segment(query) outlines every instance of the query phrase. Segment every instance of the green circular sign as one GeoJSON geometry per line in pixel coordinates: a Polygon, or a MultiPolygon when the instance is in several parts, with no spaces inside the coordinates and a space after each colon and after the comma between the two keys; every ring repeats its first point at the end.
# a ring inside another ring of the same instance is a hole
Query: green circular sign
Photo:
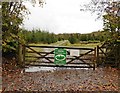
{"type": "Polygon", "coordinates": [[[65,58],[65,55],[59,54],[55,56],[55,59],[59,61],[61,61],[65,60],[66,56],[65,58]]]}

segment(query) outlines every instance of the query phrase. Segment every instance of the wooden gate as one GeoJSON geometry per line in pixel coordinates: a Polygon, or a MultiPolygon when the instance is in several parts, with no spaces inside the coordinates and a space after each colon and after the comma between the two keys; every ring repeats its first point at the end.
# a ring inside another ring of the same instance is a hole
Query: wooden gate
{"type": "Polygon", "coordinates": [[[97,64],[99,65],[103,65],[108,64],[113,66],[117,66],[119,64],[119,60],[118,62],[119,58],[119,54],[120,56],[119,51],[119,46],[120,44],[119,44],[112,42],[106,42],[101,46],[97,46],[97,64]]]}
{"type": "Polygon", "coordinates": [[[39,66],[54,67],[67,67],[82,68],[93,68],[95,71],[96,57],[96,48],[85,48],[71,47],[55,46],[36,46],[28,45],[24,45],[24,49],[23,53],[24,55],[23,57],[23,61],[25,65],[25,67],[28,66],[39,66]],[[54,51],[57,47],[58,48],[66,49],[67,53],[66,58],[66,64],[64,65],[55,65],[54,62],[54,51]],[[77,52],[77,55],[73,53],[77,52]]]}

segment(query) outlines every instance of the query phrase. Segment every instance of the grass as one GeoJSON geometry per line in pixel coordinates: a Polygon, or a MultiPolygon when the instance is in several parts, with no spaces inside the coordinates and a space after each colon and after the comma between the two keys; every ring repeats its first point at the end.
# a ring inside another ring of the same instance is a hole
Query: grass
{"type": "Polygon", "coordinates": [[[49,44],[37,43],[30,43],[32,44],[27,44],[29,45],[40,46],[42,46],[49,45],[49,44]]]}
{"type": "Polygon", "coordinates": [[[78,43],[80,44],[71,44],[70,46],[80,47],[87,48],[93,48],[97,46],[97,45],[101,45],[101,43],[92,43],[84,44],[78,43]]]}
{"type": "MultiPolygon", "coordinates": [[[[79,47],[93,47],[91,48],[98,46],[96,45],[101,45],[101,43],[99,42],[86,42],[88,41],[84,42],[83,42],[72,44],[67,40],[61,40],[63,41],[58,41],[55,43],[47,44],[43,44],[39,43],[41,44],[36,43],[38,44],[32,43],[28,45],[41,46],[46,46],[50,45],[53,46],[51,45],[56,46],[66,46],[79,47]]],[[[37,48],[36,49],[37,51],[37,48]]]]}

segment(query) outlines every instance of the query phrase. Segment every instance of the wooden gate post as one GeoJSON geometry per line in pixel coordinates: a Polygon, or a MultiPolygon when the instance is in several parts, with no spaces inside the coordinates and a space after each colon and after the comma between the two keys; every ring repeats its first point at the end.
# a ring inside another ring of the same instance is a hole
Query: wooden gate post
{"type": "Polygon", "coordinates": [[[23,67],[25,67],[25,52],[26,48],[24,44],[23,46],[23,67]]]}
{"type": "Polygon", "coordinates": [[[18,64],[21,68],[23,64],[22,61],[22,46],[19,42],[18,44],[18,64]]]}
{"type": "Polygon", "coordinates": [[[97,52],[96,55],[96,62],[98,66],[99,63],[99,46],[97,46],[96,51],[97,52]]]}
{"type": "Polygon", "coordinates": [[[94,69],[92,70],[95,70],[97,58],[96,60],[96,46],[94,49],[94,69]]]}

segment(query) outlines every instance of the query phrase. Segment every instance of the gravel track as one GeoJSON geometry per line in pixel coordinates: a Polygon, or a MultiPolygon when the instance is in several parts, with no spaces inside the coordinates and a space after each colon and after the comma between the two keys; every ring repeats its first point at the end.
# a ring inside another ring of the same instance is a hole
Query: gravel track
{"type": "Polygon", "coordinates": [[[3,70],[3,90],[6,91],[16,91],[14,90],[21,91],[72,91],[70,90],[75,91],[118,91],[118,70],[114,68],[108,67],[104,67],[106,68],[97,68],[96,70],[88,69],[89,70],[83,69],[57,69],[53,71],[48,71],[30,72],[23,72],[23,69],[10,70],[8,71],[3,70]]]}

